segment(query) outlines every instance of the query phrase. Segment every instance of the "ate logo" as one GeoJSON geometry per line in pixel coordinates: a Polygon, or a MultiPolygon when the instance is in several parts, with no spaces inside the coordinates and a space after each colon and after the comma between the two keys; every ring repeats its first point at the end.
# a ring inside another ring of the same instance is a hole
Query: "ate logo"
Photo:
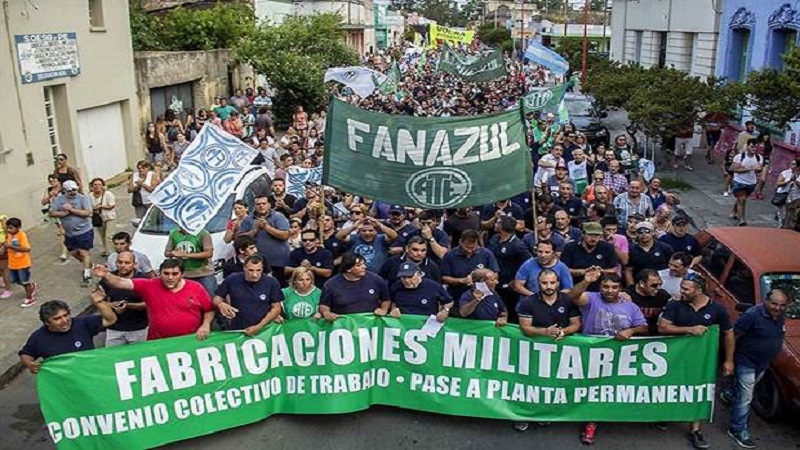
{"type": "Polygon", "coordinates": [[[466,171],[454,168],[428,168],[417,172],[408,178],[405,185],[406,193],[414,202],[421,206],[429,208],[444,208],[453,207],[464,201],[472,191],[473,183],[466,171]]]}
{"type": "Polygon", "coordinates": [[[543,91],[533,92],[525,97],[525,106],[531,109],[539,109],[545,106],[552,98],[554,94],[549,90],[541,90],[543,91]]]}
{"type": "Polygon", "coordinates": [[[307,302],[301,301],[292,306],[292,313],[297,317],[303,318],[310,317],[314,313],[314,309],[312,305],[307,302]]]}

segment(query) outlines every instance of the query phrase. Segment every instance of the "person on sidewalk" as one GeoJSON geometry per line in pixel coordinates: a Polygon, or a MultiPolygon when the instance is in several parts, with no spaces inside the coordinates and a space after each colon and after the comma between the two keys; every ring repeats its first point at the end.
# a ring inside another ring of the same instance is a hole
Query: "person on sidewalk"
{"type": "Polygon", "coordinates": [[[735,367],[733,387],[723,391],[721,397],[727,403],[733,403],[727,433],[741,448],[756,448],[751,437],[748,422],[755,384],[759,381],[773,360],[781,350],[786,332],[784,316],[789,299],[785,292],[779,289],[771,289],[767,295],[767,299],[760,304],[751,308],[737,320],[734,326],[736,345],[734,356],[735,367]]]}
{"type": "Polygon", "coordinates": [[[105,181],[101,178],[94,178],[90,183],[92,204],[93,210],[92,221],[93,227],[97,229],[98,236],[100,239],[103,249],[101,256],[105,258],[109,256],[109,248],[112,244],[112,233],[114,232],[116,220],[116,203],[114,194],[110,191],[106,189],[105,181]]]}
{"type": "MultiPolygon", "coordinates": [[[[5,247],[8,259],[8,270],[10,271],[11,281],[24,287],[26,295],[24,300],[19,306],[26,308],[36,304],[36,298],[37,284],[31,280],[31,269],[32,265],[31,250],[27,235],[24,231],[21,230],[22,224],[20,219],[11,217],[6,222],[6,234],[5,247]]],[[[10,290],[11,286],[7,286],[5,291],[0,298],[8,298],[11,294],[10,290]]]]}
{"type": "MultiPolygon", "coordinates": [[[[113,288],[106,281],[102,281],[98,284],[107,294],[111,306],[117,317],[116,323],[108,327],[104,346],[109,347],[139,342],[146,341],[148,324],[146,305],[138,294],[131,291],[113,288]]],[[[118,277],[130,279],[140,279],[147,278],[143,273],[136,270],[135,254],[130,251],[121,251],[116,260],[117,271],[112,272],[118,277]]]]}
{"type": "MultiPolygon", "coordinates": [[[[720,331],[724,339],[724,351],[723,376],[733,375],[734,363],[734,351],[735,341],[733,331],[727,311],[722,305],[711,300],[705,293],[705,282],[700,274],[695,273],[687,275],[681,283],[680,291],[682,300],[669,302],[666,306],[658,322],[658,332],[662,335],[679,335],[702,336],[710,326],[719,325],[720,331]]],[[[689,433],[689,439],[694,448],[705,449],[710,447],[700,430],[700,421],[690,422],[689,433]]]]}
{"type": "Polygon", "coordinates": [[[32,333],[23,347],[18,353],[22,366],[26,368],[33,374],[37,374],[42,364],[39,358],[45,359],[63,354],[94,349],[94,337],[108,327],[114,324],[117,318],[106,298],[105,292],[99,286],[91,295],[92,304],[97,308],[100,314],[83,316],[72,318],[68,303],[60,300],[51,300],[41,305],[38,316],[44,325],[32,333]]]}
{"type": "Polygon", "coordinates": [[[736,199],[730,218],[737,222],[737,226],[746,226],[746,203],[747,199],[755,190],[758,181],[758,177],[763,169],[763,158],[756,153],[757,139],[749,139],[744,152],[737,155],[733,158],[731,169],[734,172],[732,186],[732,192],[736,199]]]}
{"type": "Polygon", "coordinates": [[[12,295],[11,288],[12,284],[10,278],[8,264],[8,251],[6,247],[7,227],[7,223],[8,217],[5,215],[0,215],[0,280],[2,283],[2,291],[0,294],[0,299],[4,299],[8,298],[12,295]]]}
{"type": "Polygon", "coordinates": [[[60,244],[62,252],[59,259],[64,262],[68,259],[67,250],[63,243],[64,232],[59,219],[57,218],[50,217],[49,214],[53,199],[61,195],[62,195],[63,187],[56,174],[50,174],[48,177],[48,185],[44,191],[43,195],[40,202],[42,206],[42,212],[45,216],[45,220],[53,224],[56,234],[57,240],[60,244]]]}
{"type": "Polygon", "coordinates": [[[184,270],[181,260],[176,258],[168,258],[163,261],[159,269],[159,279],[127,279],[112,274],[106,266],[96,265],[93,270],[94,276],[101,278],[112,288],[132,291],[140,295],[147,307],[149,325],[148,332],[148,340],[154,340],[194,334],[198,340],[205,340],[210,332],[211,323],[214,317],[214,308],[210,295],[199,282],[184,279],[183,274],[184,270]]]}
{"type": "Polygon", "coordinates": [[[88,197],[78,192],[78,184],[72,180],[68,180],[63,183],[64,195],[53,198],[49,215],[60,219],[64,232],[64,244],[71,255],[83,265],[82,282],[82,287],[88,287],[91,277],[90,252],[93,247],[94,235],[91,217],[93,213],[92,202],[88,197]]]}

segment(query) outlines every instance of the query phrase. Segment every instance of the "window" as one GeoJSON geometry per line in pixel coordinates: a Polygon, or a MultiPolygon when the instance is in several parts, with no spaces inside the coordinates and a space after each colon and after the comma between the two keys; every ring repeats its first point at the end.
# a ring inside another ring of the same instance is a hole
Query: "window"
{"type": "Polygon", "coordinates": [[[727,247],[720,243],[714,238],[705,245],[702,251],[702,257],[701,264],[709,273],[713,277],[720,280],[731,255],[731,251],[727,247]]]}
{"type": "Polygon", "coordinates": [[[634,32],[634,61],[640,64],[642,56],[642,49],[643,31],[639,30],[634,32]]]}
{"type": "MultiPolygon", "coordinates": [[[[157,207],[151,207],[144,218],[139,230],[140,232],[149,234],[168,235],[170,231],[178,226],[175,222],[170,219],[157,207]]],[[[235,195],[231,194],[220,209],[204,228],[210,233],[216,233],[225,232],[228,220],[232,218],[233,204],[235,200],[235,195]]]]}
{"type": "Polygon", "coordinates": [[[727,278],[724,284],[725,289],[729,292],[738,303],[755,304],[755,287],[754,278],[751,270],[738,258],[736,258],[727,278]]]}
{"type": "Polygon", "coordinates": [[[747,69],[749,61],[749,54],[750,30],[743,28],[739,28],[731,31],[731,42],[728,49],[728,59],[726,67],[726,76],[733,81],[743,81],[747,73],[747,69]]]}
{"type": "Polygon", "coordinates": [[[771,68],[778,70],[782,70],[784,66],[783,56],[792,50],[797,45],[798,31],[793,29],[781,29],[771,30],[769,48],[767,58],[767,65],[771,68]]]}
{"type": "Polygon", "coordinates": [[[686,48],[687,52],[684,56],[684,65],[683,69],[688,71],[691,75],[695,75],[694,72],[695,70],[694,57],[697,51],[697,43],[698,41],[696,33],[685,33],[686,37],[686,48]]]}
{"type": "Polygon", "coordinates": [[[105,24],[103,10],[103,0],[88,0],[88,8],[90,28],[98,31],[105,28],[105,24]]]}
{"type": "Polygon", "coordinates": [[[668,32],[657,32],[658,40],[658,67],[665,67],[666,63],[666,58],[668,39],[668,32]]]}
{"type": "Polygon", "coordinates": [[[60,147],[56,114],[56,110],[54,101],[55,95],[53,86],[44,87],[44,99],[45,115],[51,152],[54,157],[60,153],[62,153],[60,147]]]}

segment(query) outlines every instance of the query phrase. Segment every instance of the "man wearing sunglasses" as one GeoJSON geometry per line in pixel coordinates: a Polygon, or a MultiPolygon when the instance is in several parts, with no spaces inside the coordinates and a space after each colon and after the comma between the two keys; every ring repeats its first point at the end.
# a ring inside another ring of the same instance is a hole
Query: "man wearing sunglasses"
{"type": "Polygon", "coordinates": [[[303,230],[301,234],[302,247],[294,250],[290,253],[289,264],[285,269],[286,279],[290,278],[295,269],[301,267],[305,267],[314,273],[314,284],[321,289],[325,283],[333,275],[333,255],[331,252],[320,245],[318,234],[315,230],[303,230]]]}
{"type": "Polygon", "coordinates": [[[648,328],[648,335],[653,336],[658,335],[658,319],[667,303],[671,300],[671,296],[666,290],[662,289],[663,283],[657,271],[650,269],[644,269],[636,275],[636,284],[627,287],[625,291],[640,309],[647,322],[648,328]]]}
{"type": "Polygon", "coordinates": [[[636,226],[637,240],[636,244],[630,247],[628,264],[624,271],[626,284],[630,286],[634,284],[634,277],[644,269],[662,270],[667,268],[670,259],[674,252],[671,246],[655,239],[655,228],[652,222],[646,221],[641,221],[636,226]]]}

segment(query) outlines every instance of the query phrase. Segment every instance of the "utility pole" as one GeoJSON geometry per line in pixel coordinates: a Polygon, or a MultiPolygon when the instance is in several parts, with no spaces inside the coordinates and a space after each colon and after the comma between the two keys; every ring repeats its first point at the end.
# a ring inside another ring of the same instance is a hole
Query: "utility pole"
{"type": "Polygon", "coordinates": [[[522,36],[521,38],[522,48],[523,52],[526,48],[525,43],[525,0],[521,0],[521,23],[522,36]]]}
{"type": "Polygon", "coordinates": [[[567,0],[563,0],[564,10],[564,38],[566,38],[568,33],[568,11],[569,1],[567,0]]]}
{"type": "Polygon", "coordinates": [[[587,59],[588,55],[588,38],[587,34],[589,13],[590,2],[589,0],[585,0],[584,7],[584,14],[583,21],[584,19],[583,36],[582,61],[581,86],[581,91],[585,90],[586,82],[587,59]]]}

